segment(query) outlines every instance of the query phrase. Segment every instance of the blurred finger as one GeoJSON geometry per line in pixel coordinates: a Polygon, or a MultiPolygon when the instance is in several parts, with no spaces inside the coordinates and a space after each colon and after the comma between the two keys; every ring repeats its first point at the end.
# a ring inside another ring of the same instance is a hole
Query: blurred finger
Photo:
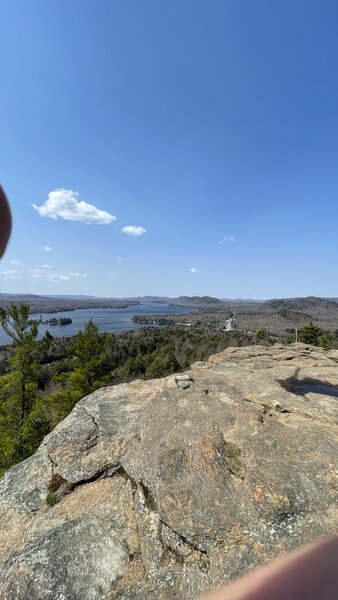
{"type": "Polygon", "coordinates": [[[8,240],[10,236],[11,230],[11,215],[8,202],[5,193],[0,185],[0,259],[3,254],[6,248],[8,240]]]}
{"type": "Polygon", "coordinates": [[[338,596],[338,536],[334,536],[274,562],[250,575],[230,584],[218,591],[204,597],[204,600],[308,600],[336,600],[338,596]]]}

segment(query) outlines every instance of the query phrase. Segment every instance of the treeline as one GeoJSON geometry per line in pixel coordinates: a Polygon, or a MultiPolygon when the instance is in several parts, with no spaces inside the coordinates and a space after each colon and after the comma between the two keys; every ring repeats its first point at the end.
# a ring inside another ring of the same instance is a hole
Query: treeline
{"type": "Polygon", "coordinates": [[[146,315],[134,315],[131,320],[135,323],[146,324],[150,324],[163,325],[167,326],[168,325],[173,325],[175,324],[175,320],[171,317],[151,315],[150,316],[146,315]]]}
{"type": "Polygon", "coordinates": [[[268,327],[261,327],[256,330],[253,335],[254,342],[266,345],[270,345],[276,342],[281,342],[285,344],[289,344],[296,341],[311,345],[317,346],[329,349],[333,349],[338,348],[338,328],[334,331],[325,330],[312,322],[298,329],[289,327],[283,335],[276,335],[275,333],[271,333],[268,327]]]}
{"type": "Polygon", "coordinates": [[[78,400],[102,386],[131,381],[137,378],[146,379],[162,377],[187,368],[196,360],[205,360],[209,356],[230,346],[248,345],[253,339],[238,332],[209,331],[205,329],[186,329],[171,327],[163,329],[147,328],[115,334],[99,333],[98,327],[90,320],[83,330],[71,338],[54,337],[47,331],[42,340],[36,340],[40,321],[30,319],[30,306],[25,304],[13,305],[6,310],[0,308],[0,324],[13,341],[12,345],[0,348],[0,475],[14,464],[26,458],[36,450],[45,435],[70,412],[78,400]]]}
{"type": "Polygon", "coordinates": [[[120,309],[128,308],[130,306],[136,306],[141,303],[137,300],[102,298],[81,297],[73,298],[48,297],[33,295],[27,295],[27,297],[20,295],[20,301],[18,295],[4,294],[0,293],[0,298],[1,306],[5,309],[10,308],[13,304],[20,303],[30,304],[31,314],[48,313],[52,313],[66,311],[72,311],[80,309],[101,309],[105,308],[120,309]]]}

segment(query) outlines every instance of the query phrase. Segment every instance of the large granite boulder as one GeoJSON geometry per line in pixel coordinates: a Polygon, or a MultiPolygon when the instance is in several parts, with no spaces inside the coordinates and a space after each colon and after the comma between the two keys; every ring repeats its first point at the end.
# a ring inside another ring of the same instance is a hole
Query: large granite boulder
{"type": "Polygon", "coordinates": [[[338,351],[328,351],[299,344],[290,346],[231,348],[211,358],[208,363],[195,363],[187,373],[147,382],[137,381],[99,390],[79,402],[70,415],[47,436],[35,455],[10,470],[0,482],[0,598],[6,600],[79,600],[194,599],[207,590],[239,576],[281,554],[338,529],[338,351]]]}

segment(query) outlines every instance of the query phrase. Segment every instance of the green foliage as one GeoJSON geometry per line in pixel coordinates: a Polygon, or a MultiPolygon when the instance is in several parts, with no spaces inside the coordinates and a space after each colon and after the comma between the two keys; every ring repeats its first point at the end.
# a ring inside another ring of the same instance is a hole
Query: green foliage
{"type": "Polygon", "coordinates": [[[16,305],[14,304],[6,310],[0,307],[0,326],[2,327],[9,337],[13,339],[15,345],[18,345],[35,341],[38,332],[38,328],[41,322],[40,320],[31,320],[29,317],[30,306],[26,304],[22,304],[16,305]]]}
{"type": "Polygon", "coordinates": [[[47,407],[41,398],[37,397],[22,427],[22,435],[24,440],[26,453],[30,455],[34,453],[43,439],[51,430],[51,421],[49,412],[47,407]]]}
{"type": "Polygon", "coordinates": [[[311,322],[306,325],[298,331],[298,341],[317,346],[319,346],[321,337],[324,335],[324,331],[317,325],[316,325],[311,322]]]}
{"type": "Polygon", "coordinates": [[[40,432],[41,424],[38,414],[37,382],[39,366],[36,360],[36,339],[38,331],[39,320],[29,320],[29,305],[23,304],[19,305],[13,305],[6,311],[0,307],[0,324],[7,334],[13,339],[14,353],[9,359],[10,372],[0,377],[0,470],[27,457],[37,446],[40,441],[40,432]]]}
{"type": "Polygon", "coordinates": [[[147,377],[152,378],[156,378],[163,377],[180,369],[180,366],[172,349],[168,348],[159,353],[157,352],[146,371],[147,377]]]}
{"type": "Polygon", "coordinates": [[[224,447],[224,456],[231,472],[235,474],[239,474],[242,470],[243,466],[241,459],[241,450],[236,444],[229,442],[225,442],[224,447]]]}
{"type": "Polygon", "coordinates": [[[82,398],[82,394],[77,390],[67,389],[63,389],[43,398],[43,402],[48,415],[48,419],[50,430],[52,429],[69,414],[77,402],[82,398]]]}
{"type": "Polygon", "coordinates": [[[79,331],[74,340],[74,343],[71,349],[74,358],[73,371],[69,373],[68,378],[74,390],[78,391],[82,395],[88,394],[107,383],[105,364],[105,351],[107,346],[108,336],[105,334],[99,334],[99,329],[91,320],[87,322],[83,331],[79,331]]]}
{"type": "Polygon", "coordinates": [[[47,505],[50,506],[54,506],[58,501],[57,497],[55,493],[51,491],[49,491],[47,495],[45,500],[47,505]]]}
{"type": "Polygon", "coordinates": [[[325,348],[331,348],[332,346],[332,341],[328,335],[324,333],[320,336],[319,341],[319,346],[325,348]]]}
{"type": "Polygon", "coordinates": [[[255,335],[257,341],[261,341],[268,340],[269,338],[269,332],[268,328],[264,327],[261,327],[256,330],[255,335]]]}

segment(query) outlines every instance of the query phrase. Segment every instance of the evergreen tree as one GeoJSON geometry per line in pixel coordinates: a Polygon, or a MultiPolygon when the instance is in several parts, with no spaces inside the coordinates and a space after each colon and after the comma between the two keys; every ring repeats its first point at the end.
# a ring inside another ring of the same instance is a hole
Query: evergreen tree
{"type": "Polygon", "coordinates": [[[256,330],[255,335],[257,341],[268,341],[269,339],[269,331],[267,327],[261,327],[256,330]]]}
{"type": "Polygon", "coordinates": [[[0,307],[0,325],[13,340],[14,354],[9,360],[10,366],[10,372],[0,377],[0,471],[28,456],[41,440],[41,436],[34,433],[34,419],[29,417],[34,408],[37,416],[37,408],[36,404],[38,399],[36,394],[39,368],[35,355],[36,349],[39,320],[30,320],[29,315],[29,305],[20,304],[11,306],[7,311],[0,307]]]}
{"type": "Polygon", "coordinates": [[[71,383],[73,389],[80,394],[80,397],[90,393],[96,389],[106,384],[108,379],[105,366],[106,364],[106,352],[108,335],[100,333],[97,325],[91,320],[86,323],[84,330],[77,333],[73,346],[71,350],[74,358],[73,367],[73,371],[68,374],[68,379],[71,383]]]}
{"type": "Polygon", "coordinates": [[[163,377],[179,370],[180,366],[172,349],[167,347],[164,347],[163,351],[158,353],[156,351],[152,356],[152,360],[146,372],[147,377],[154,378],[163,377]]]}
{"type": "Polygon", "coordinates": [[[317,325],[316,325],[311,322],[307,325],[306,325],[298,331],[298,341],[317,346],[321,345],[320,344],[320,338],[324,335],[324,331],[317,325]]]}

